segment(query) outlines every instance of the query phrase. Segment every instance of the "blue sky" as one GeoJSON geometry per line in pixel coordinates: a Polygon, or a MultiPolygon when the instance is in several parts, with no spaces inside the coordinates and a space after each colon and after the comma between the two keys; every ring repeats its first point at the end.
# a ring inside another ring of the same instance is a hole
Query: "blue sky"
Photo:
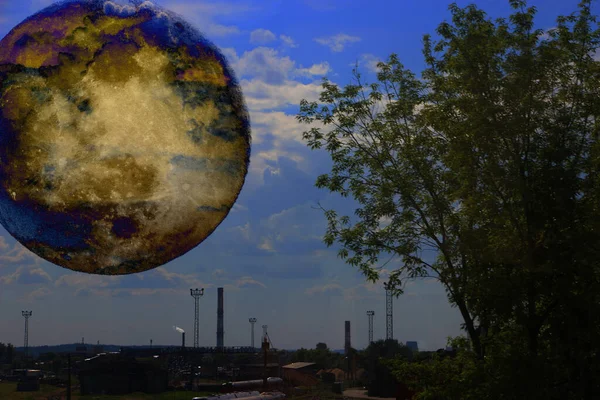
{"type": "MultiPolygon", "coordinates": [[[[402,63],[419,75],[423,68],[422,34],[432,34],[440,22],[450,19],[447,0],[262,0],[246,1],[156,0],[156,4],[182,15],[225,53],[242,86],[252,122],[253,146],[249,174],[233,211],[209,238],[185,255],[155,270],[130,276],[104,277],[72,272],[44,261],[24,248],[0,226],[0,342],[23,343],[23,320],[21,310],[31,310],[29,345],[55,344],[79,341],[119,344],[178,344],[181,338],[172,328],[174,324],[192,334],[194,305],[188,289],[203,286],[206,294],[200,300],[200,345],[216,345],[216,287],[225,287],[225,345],[250,345],[250,317],[257,317],[256,334],[264,323],[276,348],[314,347],[317,342],[323,341],[333,348],[344,348],[344,320],[352,321],[352,345],[361,349],[367,344],[367,310],[375,310],[375,339],[385,337],[385,295],[382,285],[387,273],[385,269],[379,284],[367,284],[361,274],[336,257],[336,249],[326,248],[321,239],[327,225],[321,211],[313,209],[318,202],[350,215],[355,204],[313,187],[317,176],[328,171],[331,165],[327,153],[312,151],[301,141],[304,127],[294,120],[301,99],[317,100],[322,75],[342,86],[350,82],[352,67],[356,61],[369,82],[375,81],[375,62],[397,52],[402,63]]],[[[433,350],[445,346],[447,336],[460,334],[460,312],[449,306],[444,290],[436,281],[424,280],[408,284],[404,295],[394,301],[394,337],[401,341],[416,340],[420,348],[433,350]]],[[[53,2],[44,0],[0,0],[0,39],[25,18],[53,2]]],[[[540,0],[528,2],[538,8],[536,27],[547,29],[555,26],[556,17],[576,11],[577,0],[540,0]]],[[[510,16],[511,10],[507,0],[456,1],[461,7],[473,2],[494,18],[510,16]]],[[[398,264],[387,264],[388,271],[398,264]]]]}

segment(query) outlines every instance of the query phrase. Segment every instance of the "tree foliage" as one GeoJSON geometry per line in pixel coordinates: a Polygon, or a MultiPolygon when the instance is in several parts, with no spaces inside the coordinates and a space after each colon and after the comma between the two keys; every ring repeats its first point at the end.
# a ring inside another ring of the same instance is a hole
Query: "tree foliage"
{"type": "Polygon", "coordinates": [[[370,343],[369,346],[358,354],[359,365],[367,371],[368,387],[368,396],[391,397],[395,396],[397,388],[397,381],[393,374],[391,369],[387,362],[396,359],[406,361],[412,359],[412,351],[406,346],[396,340],[390,339],[385,340],[380,340],[370,343]]]}
{"type": "Polygon", "coordinates": [[[4,363],[7,364],[11,364],[13,361],[15,353],[15,349],[13,345],[9,343],[5,344],[0,342],[0,364],[4,363]]]}
{"type": "Polygon", "coordinates": [[[600,398],[600,388],[593,378],[600,366],[600,248],[600,147],[598,143],[600,102],[600,63],[595,59],[600,40],[596,17],[591,13],[591,0],[580,1],[579,13],[557,18],[557,27],[547,32],[533,29],[536,9],[519,0],[509,0],[514,12],[508,19],[491,20],[473,4],[464,8],[451,4],[452,21],[439,24],[437,43],[425,34],[423,52],[427,66],[420,80],[402,65],[395,54],[378,66],[377,83],[367,84],[356,67],[353,83],[341,88],[325,79],[319,102],[301,101],[298,120],[303,123],[320,122],[324,127],[314,127],[303,134],[311,149],[325,149],[332,157],[333,169],[317,179],[316,186],[353,198],[359,205],[354,216],[339,216],[335,210],[324,210],[329,225],[323,241],[329,246],[341,243],[340,257],[363,272],[370,282],[378,279],[378,264],[394,256],[402,265],[389,277],[399,296],[403,280],[433,276],[445,287],[450,303],[460,310],[474,356],[462,354],[459,359],[474,372],[457,380],[476,397],[486,390],[488,398],[600,398]]]}
{"type": "Polygon", "coordinates": [[[314,349],[307,349],[301,348],[294,352],[291,359],[292,362],[314,362],[318,368],[326,369],[337,368],[345,369],[344,360],[344,356],[340,354],[330,351],[330,350],[325,343],[318,343],[314,349]]]}

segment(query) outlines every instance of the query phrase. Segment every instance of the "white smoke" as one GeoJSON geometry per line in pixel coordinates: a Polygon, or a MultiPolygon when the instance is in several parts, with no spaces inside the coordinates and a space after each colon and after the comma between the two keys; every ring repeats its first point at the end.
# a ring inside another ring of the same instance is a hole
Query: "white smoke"
{"type": "Polygon", "coordinates": [[[176,326],[173,326],[173,327],[176,331],[180,333],[184,333],[185,331],[183,329],[176,326]]]}

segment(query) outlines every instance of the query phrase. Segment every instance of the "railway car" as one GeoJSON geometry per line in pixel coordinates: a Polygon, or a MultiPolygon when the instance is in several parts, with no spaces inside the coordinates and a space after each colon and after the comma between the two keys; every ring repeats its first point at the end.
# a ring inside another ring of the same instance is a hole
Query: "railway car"
{"type": "MultiPolygon", "coordinates": [[[[257,380],[252,380],[233,382],[229,382],[222,384],[221,393],[228,393],[244,391],[253,390],[259,390],[263,388],[263,382],[262,378],[257,380]]],[[[283,386],[283,379],[276,377],[267,378],[267,390],[272,391],[281,390],[283,386]]]]}

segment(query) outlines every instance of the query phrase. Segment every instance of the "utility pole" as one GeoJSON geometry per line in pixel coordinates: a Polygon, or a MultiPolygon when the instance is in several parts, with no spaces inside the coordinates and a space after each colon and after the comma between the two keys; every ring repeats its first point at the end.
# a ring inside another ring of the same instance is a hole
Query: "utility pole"
{"type": "Polygon", "coordinates": [[[24,348],[26,361],[27,361],[28,355],[28,321],[29,319],[32,315],[32,311],[22,311],[22,315],[25,319],[24,341],[24,348]]]}
{"type": "Polygon", "coordinates": [[[375,312],[373,311],[367,311],[368,319],[368,344],[369,346],[372,342],[373,344],[373,317],[375,314],[375,312]]]}
{"type": "Polygon", "coordinates": [[[251,325],[251,345],[252,349],[255,349],[254,334],[254,325],[257,321],[257,319],[253,317],[248,319],[251,325]]]}
{"type": "Polygon", "coordinates": [[[204,294],[204,288],[200,289],[196,288],[197,289],[190,289],[190,293],[193,298],[195,302],[194,325],[194,346],[196,349],[199,345],[199,298],[204,294]]]}
{"type": "Polygon", "coordinates": [[[386,340],[393,339],[393,312],[392,308],[393,304],[392,287],[390,283],[386,282],[384,286],[386,293],[386,340]]]}

